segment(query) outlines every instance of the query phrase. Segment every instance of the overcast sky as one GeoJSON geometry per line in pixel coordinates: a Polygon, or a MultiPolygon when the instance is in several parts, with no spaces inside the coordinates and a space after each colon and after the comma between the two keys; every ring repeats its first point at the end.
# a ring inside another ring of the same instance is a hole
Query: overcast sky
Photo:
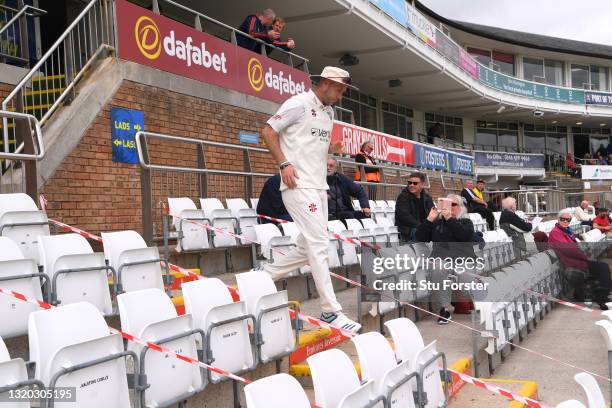
{"type": "Polygon", "coordinates": [[[451,19],[539,34],[559,37],[582,41],[612,45],[612,0],[583,0],[578,2],[574,0],[419,0],[424,4],[442,16],[451,19]]]}

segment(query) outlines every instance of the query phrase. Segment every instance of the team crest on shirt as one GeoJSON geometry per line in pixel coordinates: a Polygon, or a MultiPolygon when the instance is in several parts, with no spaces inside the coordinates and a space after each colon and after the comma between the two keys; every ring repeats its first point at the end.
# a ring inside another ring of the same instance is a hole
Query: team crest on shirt
{"type": "Polygon", "coordinates": [[[317,115],[316,111],[313,107],[313,109],[311,109],[311,113],[312,117],[316,117],[317,115]]]}
{"type": "Polygon", "coordinates": [[[315,212],[317,211],[317,207],[315,203],[310,203],[308,207],[310,212],[314,213],[315,212]]]}

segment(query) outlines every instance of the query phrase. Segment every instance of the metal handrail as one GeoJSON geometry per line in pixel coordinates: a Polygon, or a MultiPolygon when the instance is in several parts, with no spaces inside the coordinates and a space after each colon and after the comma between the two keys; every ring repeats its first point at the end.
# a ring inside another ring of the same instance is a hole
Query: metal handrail
{"type": "Polygon", "coordinates": [[[294,53],[275,46],[260,39],[252,37],[247,33],[245,33],[233,27],[204,14],[171,0],[153,0],[154,4],[160,1],[165,2],[195,15],[196,19],[195,25],[197,29],[200,22],[200,18],[202,18],[226,29],[232,31],[232,42],[234,42],[236,34],[249,38],[263,45],[262,50],[265,50],[265,47],[269,47],[291,57],[294,57],[306,64],[310,61],[306,58],[294,53]]]}
{"type": "Polygon", "coordinates": [[[41,16],[47,14],[46,11],[29,5],[25,5],[21,10],[18,10],[7,7],[1,7],[8,9],[12,11],[18,11],[0,30],[0,35],[5,31],[23,15],[30,16],[41,16]],[[28,10],[32,10],[32,12],[28,13],[28,10]]]}
{"type": "Polygon", "coordinates": [[[2,152],[0,149],[0,159],[17,160],[34,160],[39,161],[43,159],[45,152],[40,122],[32,115],[16,112],[0,110],[0,117],[20,120],[27,120],[30,125],[33,125],[35,139],[33,140],[36,151],[36,153],[32,154],[2,152]]]}

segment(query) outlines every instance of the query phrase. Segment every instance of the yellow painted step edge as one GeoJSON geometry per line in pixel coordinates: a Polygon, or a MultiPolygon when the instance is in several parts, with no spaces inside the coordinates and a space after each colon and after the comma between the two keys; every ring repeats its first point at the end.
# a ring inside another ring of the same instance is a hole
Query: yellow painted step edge
{"type": "Polygon", "coordinates": [[[183,296],[176,296],[171,298],[172,302],[175,307],[180,306],[184,306],[184,300],[183,296]]]}
{"type": "MultiPolygon", "coordinates": [[[[289,367],[289,374],[295,377],[307,377],[311,376],[311,373],[310,368],[308,364],[297,364],[289,367]]],[[[360,364],[358,363],[354,363],[355,369],[356,370],[359,377],[361,377],[360,364]]]]}
{"type": "MultiPolygon", "coordinates": [[[[183,278],[186,276],[181,273],[171,270],[170,272],[172,277],[177,278],[183,278]]],[[[194,274],[201,275],[201,272],[199,268],[195,268],[191,269],[186,269],[194,274]]]]}
{"type": "Polygon", "coordinates": [[[36,76],[32,77],[32,81],[39,81],[56,79],[60,79],[65,78],[65,75],[63,74],[57,74],[59,75],[43,76],[36,76]]]}
{"type": "Polygon", "coordinates": [[[45,90],[29,91],[25,92],[25,96],[29,96],[47,94],[61,93],[66,89],[64,88],[55,88],[51,89],[45,90]]]}
{"type": "MultiPolygon", "coordinates": [[[[518,391],[518,395],[529,398],[536,399],[538,398],[538,386],[536,382],[528,380],[516,380],[500,379],[490,378],[486,379],[481,377],[481,380],[489,382],[498,383],[504,383],[523,384],[522,388],[518,391]]],[[[523,408],[527,405],[521,403],[517,401],[511,401],[508,408],[523,408]]]]}

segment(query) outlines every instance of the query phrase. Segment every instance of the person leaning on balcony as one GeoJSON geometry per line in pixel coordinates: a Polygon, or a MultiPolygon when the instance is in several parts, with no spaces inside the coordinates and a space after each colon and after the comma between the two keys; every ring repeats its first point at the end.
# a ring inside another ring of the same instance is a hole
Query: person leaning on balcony
{"type": "Polygon", "coordinates": [[[268,8],[262,12],[257,12],[246,17],[238,29],[242,32],[248,34],[252,37],[248,37],[239,33],[236,34],[237,45],[243,48],[248,49],[257,53],[261,53],[261,43],[252,39],[255,38],[264,41],[270,40],[272,41],[280,39],[280,33],[268,28],[273,24],[273,22],[276,16],[274,11],[268,8]]]}
{"type": "MultiPolygon", "coordinates": [[[[377,183],[381,181],[380,169],[375,167],[361,166],[357,166],[355,174],[355,181],[362,181],[362,168],[365,175],[365,181],[371,183],[377,183]]],[[[355,162],[370,165],[376,165],[377,163],[371,154],[373,150],[373,145],[372,141],[366,141],[361,146],[360,152],[355,157],[355,162]]],[[[369,199],[374,200],[376,199],[376,186],[370,185],[368,188],[368,193],[369,199]]]]}
{"type": "MultiPolygon", "coordinates": [[[[279,38],[274,40],[269,38],[263,39],[268,43],[282,49],[286,51],[292,51],[295,47],[295,43],[293,39],[289,38],[285,41],[279,38]]],[[[285,26],[285,20],[280,17],[276,17],[273,22],[271,29],[273,31],[279,33],[279,37],[285,26]]]]}

